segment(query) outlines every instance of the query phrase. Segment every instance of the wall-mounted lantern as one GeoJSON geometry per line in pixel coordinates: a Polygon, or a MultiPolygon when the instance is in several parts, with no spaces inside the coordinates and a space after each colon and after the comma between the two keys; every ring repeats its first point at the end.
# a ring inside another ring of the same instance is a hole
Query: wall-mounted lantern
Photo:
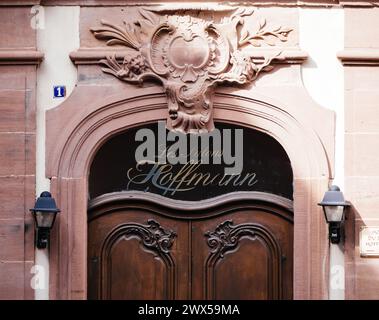
{"type": "Polygon", "coordinates": [[[343,194],[338,186],[333,185],[329,189],[325,194],[323,199],[318,205],[322,206],[324,213],[326,221],[329,225],[329,238],[332,244],[337,244],[341,241],[341,225],[345,219],[345,215],[346,209],[350,206],[349,202],[345,201],[343,194]]]}
{"type": "Polygon", "coordinates": [[[52,198],[50,192],[45,191],[41,193],[40,197],[36,200],[34,208],[30,209],[35,221],[36,231],[36,244],[37,248],[41,249],[46,248],[49,241],[50,231],[53,226],[56,216],[60,211],[57,207],[54,198],[52,198]]]}

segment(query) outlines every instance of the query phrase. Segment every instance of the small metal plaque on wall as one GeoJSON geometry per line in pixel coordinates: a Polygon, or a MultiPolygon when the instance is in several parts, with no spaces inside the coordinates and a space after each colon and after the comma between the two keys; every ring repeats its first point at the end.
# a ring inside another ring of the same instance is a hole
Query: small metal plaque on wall
{"type": "Polygon", "coordinates": [[[360,228],[360,255],[363,257],[367,257],[378,256],[379,258],[379,227],[365,226],[360,228]]]}
{"type": "Polygon", "coordinates": [[[66,87],[61,85],[57,86],[54,86],[53,89],[53,97],[56,98],[62,98],[66,96],[66,87]]]}

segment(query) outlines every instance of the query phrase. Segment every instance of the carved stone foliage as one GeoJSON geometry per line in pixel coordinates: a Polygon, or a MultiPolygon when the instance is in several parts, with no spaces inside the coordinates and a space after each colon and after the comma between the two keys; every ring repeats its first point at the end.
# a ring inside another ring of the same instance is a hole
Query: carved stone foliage
{"type": "Polygon", "coordinates": [[[124,21],[122,26],[102,20],[102,26],[91,29],[95,37],[106,41],[107,46],[118,45],[126,47],[128,51],[122,60],[117,59],[115,54],[100,61],[103,66],[103,71],[129,83],[141,84],[146,78],[155,79],[161,82],[167,95],[169,119],[168,127],[174,130],[186,133],[210,132],[214,127],[212,115],[212,95],[213,89],[217,84],[226,83],[244,84],[254,81],[262,71],[268,71],[272,69],[271,63],[273,59],[279,58],[280,51],[265,55],[263,60],[259,62],[253,62],[250,48],[258,47],[263,45],[274,46],[279,42],[287,41],[288,34],[293,30],[285,27],[269,25],[264,18],[259,21],[259,28],[253,28],[244,20],[254,14],[254,9],[241,7],[219,21],[209,20],[203,15],[197,15],[190,11],[177,12],[171,16],[151,9],[139,8],[140,17],[134,21],[124,21]]]}

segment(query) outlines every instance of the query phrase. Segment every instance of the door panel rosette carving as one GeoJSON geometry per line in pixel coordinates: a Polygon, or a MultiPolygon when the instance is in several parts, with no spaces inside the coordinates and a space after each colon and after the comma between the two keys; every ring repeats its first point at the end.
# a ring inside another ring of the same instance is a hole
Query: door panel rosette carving
{"type": "Polygon", "coordinates": [[[166,286],[168,290],[167,295],[167,299],[175,299],[176,295],[175,289],[176,275],[176,268],[175,261],[171,254],[171,249],[177,234],[172,230],[166,230],[156,221],[152,219],[149,219],[146,225],[135,223],[127,223],[119,225],[109,234],[105,240],[101,250],[102,282],[101,294],[103,298],[110,299],[110,289],[107,285],[111,281],[105,277],[109,277],[110,262],[109,257],[115,244],[122,238],[127,239],[134,237],[138,238],[143,248],[161,258],[166,268],[166,286]]]}
{"type": "Polygon", "coordinates": [[[252,241],[262,241],[267,247],[271,263],[269,263],[267,272],[268,278],[269,299],[280,299],[282,295],[282,285],[281,274],[282,270],[281,263],[281,249],[279,244],[271,232],[261,225],[250,223],[246,223],[234,225],[232,220],[226,220],[218,225],[214,230],[205,232],[206,241],[210,251],[204,266],[205,277],[204,296],[208,299],[216,299],[217,288],[215,286],[215,271],[219,261],[225,258],[226,254],[231,254],[239,249],[241,239],[249,239],[252,241]]]}
{"type": "Polygon", "coordinates": [[[141,17],[135,21],[126,22],[121,26],[102,20],[102,27],[90,28],[96,38],[106,40],[107,46],[122,45],[129,50],[122,61],[117,59],[114,55],[100,61],[103,66],[103,72],[111,74],[123,81],[140,84],[146,79],[156,79],[162,84],[167,95],[169,120],[167,124],[169,129],[186,133],[199,133],[212,131],[214,127],[212,115],[213,107],[212,99],[213,89],[219,83],[231,83],[244,84],[254,81],[262,71],[268,71],[272,69],[271,63],[273,59],[280,59],[280,51],[265,56],[261,63],[254,63],[251,56],[245,48],[266,45],[273,46],[278,42],[287,41],[288,34],[293,30],[288,28],[268,26],[265,20],[259,21],[259,28],[251,32],[244,18],[253,14],[254,10],[250,8],[240,8],[236,10],[229,16],[217,21],[208,21],[190,11],[171,15],[164,15],[160,12],[140,8],[139,13],[141,17]]]}

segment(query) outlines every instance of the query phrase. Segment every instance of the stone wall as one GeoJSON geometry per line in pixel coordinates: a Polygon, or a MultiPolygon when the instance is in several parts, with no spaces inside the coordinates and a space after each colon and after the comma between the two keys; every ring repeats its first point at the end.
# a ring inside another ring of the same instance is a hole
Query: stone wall
{"type": "Polygon", "coordinates": [[[33,221],[28,209],[34,206],[35,186],[35,140],[36,66],[43,56],[36,51],[36,32],[30,27],[30,7],[0,7],[0,27],[2,31],[0,39],[0,165],[0,299],[33,299],[33,291],[30,285],[31,274],[30,270],[34,262],[34,245],[33,241],[34,233],[33,221]]]}
{"type": "Polygon", "coordinates": [[[379,30],[378,26],[379,16],[379,8],[369,9],[345,9],[345,50],[341,55],[345,68],[345,190],[346,196],[351,202],[353,206],[347,221],[346,250],[346,299],[379,299],[379,260],[375,258],[361,258],[359,250],[359,233],[361,226],[379,226],[379,220],[378,208],[379,204],[379,30]]]}

